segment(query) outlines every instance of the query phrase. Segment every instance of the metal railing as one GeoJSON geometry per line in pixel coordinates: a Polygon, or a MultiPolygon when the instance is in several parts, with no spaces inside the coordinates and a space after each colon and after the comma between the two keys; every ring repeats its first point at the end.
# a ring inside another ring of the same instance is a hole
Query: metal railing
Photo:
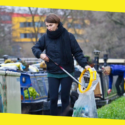
{"type": "MultiPolygon", "coordinates": [[[[26,62],[29,63],[39,63],[43,61],[42,59],[32,58],[20,58],[21,60],[26,62]]],[[[108,58],[107,63],[112,64],[125,64],[125,59],[109,59],[108,58]]],[[[99,59],[99,63],[101,64],[105,62],[104,61],[103,59],[99,59]]],[[[12,60],[12,61],[16,61],[18,59],[16,58],[8,58],[12,60]]],[[[3,63],[4,61],[4,59],[2,58],[0,58],[0,63],[3,63]]]]}
{"type": "MultiPolygon", "coordinates": [[[[20,58],[21,60],[26,62],[27,63],[39,63],[43,61],[42,59],[32,58],[20,58]]],[[[0,58],[0,63],[3,63],[4,61],[4,59],[2,58],[0,58]]],[[[13,61],[17,61],[17,58],[8,58],[11,59],[13,61]]]]}

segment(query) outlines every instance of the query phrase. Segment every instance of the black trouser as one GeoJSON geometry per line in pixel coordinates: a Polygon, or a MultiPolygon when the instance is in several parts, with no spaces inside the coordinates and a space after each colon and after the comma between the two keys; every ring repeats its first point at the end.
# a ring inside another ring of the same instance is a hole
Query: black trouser
{"type": "Polygon", "coordinates": [[[124,77],[122,76],[118,76],[115,86],[116,86],[117,93],[119,96],[123,95],[124,91],[124,77]],[[121,88],[120,89],[120,87],[121,87],[121,88]]]}
{"type": "Polygon", "coordinates": [[[69,100],[70,90],[72,82],[72,79],[70,77],[60,78],[56,78],[48,77],[49,87],[50,104],[50,115],[58,115],[58,109],[57,105],[58,99],[58,91],[60,83],[61,85],[61,96],[62,108],[61,112],[62,114],[69,105],[69,100]]]}

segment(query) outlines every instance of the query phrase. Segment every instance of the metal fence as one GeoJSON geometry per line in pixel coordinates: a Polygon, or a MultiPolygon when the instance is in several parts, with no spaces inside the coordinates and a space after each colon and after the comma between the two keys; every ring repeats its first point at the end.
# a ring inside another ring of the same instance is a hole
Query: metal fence
{"type": "MultiPolygon", "coordinates": [[[[32,58],[20,58],[21,60],[26,62],[27,63],[39,63],[43,61],[42,59],[32,58]]],[[[0,58],[0,63],[3,63],[4,61],[4,59],[2,58],[0,58]]],[[[8,58],[11,59],[13,61],[17,61],[17,58],[8,58]]]]}
{"type": "MultiPolygon", "coordinates": [[[[26,62],[29,63],[39,63],[43,61],[42,59],[32,58],[20,58],[21,60],[26,62]]],[[[108,59],[107,62],[109,64],[125,64],[125,59],[108,59]]],[[[103,59],[99,59],[99,63],[102,64],[104,63],[104,60],[103,59]]],[[[12,60],[12,61],[16,61],[18,59],[16,58],[8,58],[12,60]]],[[[0,63],[3,63],[4,61],[4,59],[2,58],[0,58],[0,63]]]]}

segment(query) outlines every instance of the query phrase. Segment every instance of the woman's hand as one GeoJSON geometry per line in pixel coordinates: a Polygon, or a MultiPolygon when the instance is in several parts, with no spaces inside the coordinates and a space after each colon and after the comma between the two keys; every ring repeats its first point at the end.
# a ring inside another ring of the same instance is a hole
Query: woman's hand
{"type": "Polygon", "coordinates": [[[46,54],[42,54],[41,53],[40,58],[47,62],[49,62],[49,59],[46,54]]]}
{"type": "Polygon", "coordinates": [[[86,65],[85,68],[87,70],[92,67],[88,65],[86,65]]]}
{"type": "Polygon", "coordinates": [[[112,90],[110,89],[108,89],[107,93],[110,94],[112,90]]]}

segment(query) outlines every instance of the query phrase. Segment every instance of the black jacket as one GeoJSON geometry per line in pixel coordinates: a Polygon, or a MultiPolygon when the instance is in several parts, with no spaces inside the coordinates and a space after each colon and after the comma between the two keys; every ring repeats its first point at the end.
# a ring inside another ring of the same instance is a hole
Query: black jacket
{"type": "MultiPolygon", "coordinates": [[[[71,56],[69,57],[71,61],[70,61],[69,65],[68,63],[67,65],[62,62],[66,61],[61,59],[60,42],[61,38],[60,37],[57,39],[51,39],[46,35],[48,34],[43,34],[39,40],[32,48],[33,54],[38,58],[40,58],[40,54],[45,50],[45,52],[52,60],[53,58],[53,61],[57,63],[70,73],[72,73],[74,70],[74,64],[73,55],[77,61],[81,67],[82,65],[83,69],[86,64],[87,66],[87,61],[83,54],[81,49],[78,44],[73,34],[69,33],[70,42],[70,46],[69,50],[71,54],[70,54],[71,56]]],[[[65,73],[62,70],[51,61],[47,62],[46,61],[47,67],[47,71],[50,73],[60,73],[58,74],[65,73]]]]}

